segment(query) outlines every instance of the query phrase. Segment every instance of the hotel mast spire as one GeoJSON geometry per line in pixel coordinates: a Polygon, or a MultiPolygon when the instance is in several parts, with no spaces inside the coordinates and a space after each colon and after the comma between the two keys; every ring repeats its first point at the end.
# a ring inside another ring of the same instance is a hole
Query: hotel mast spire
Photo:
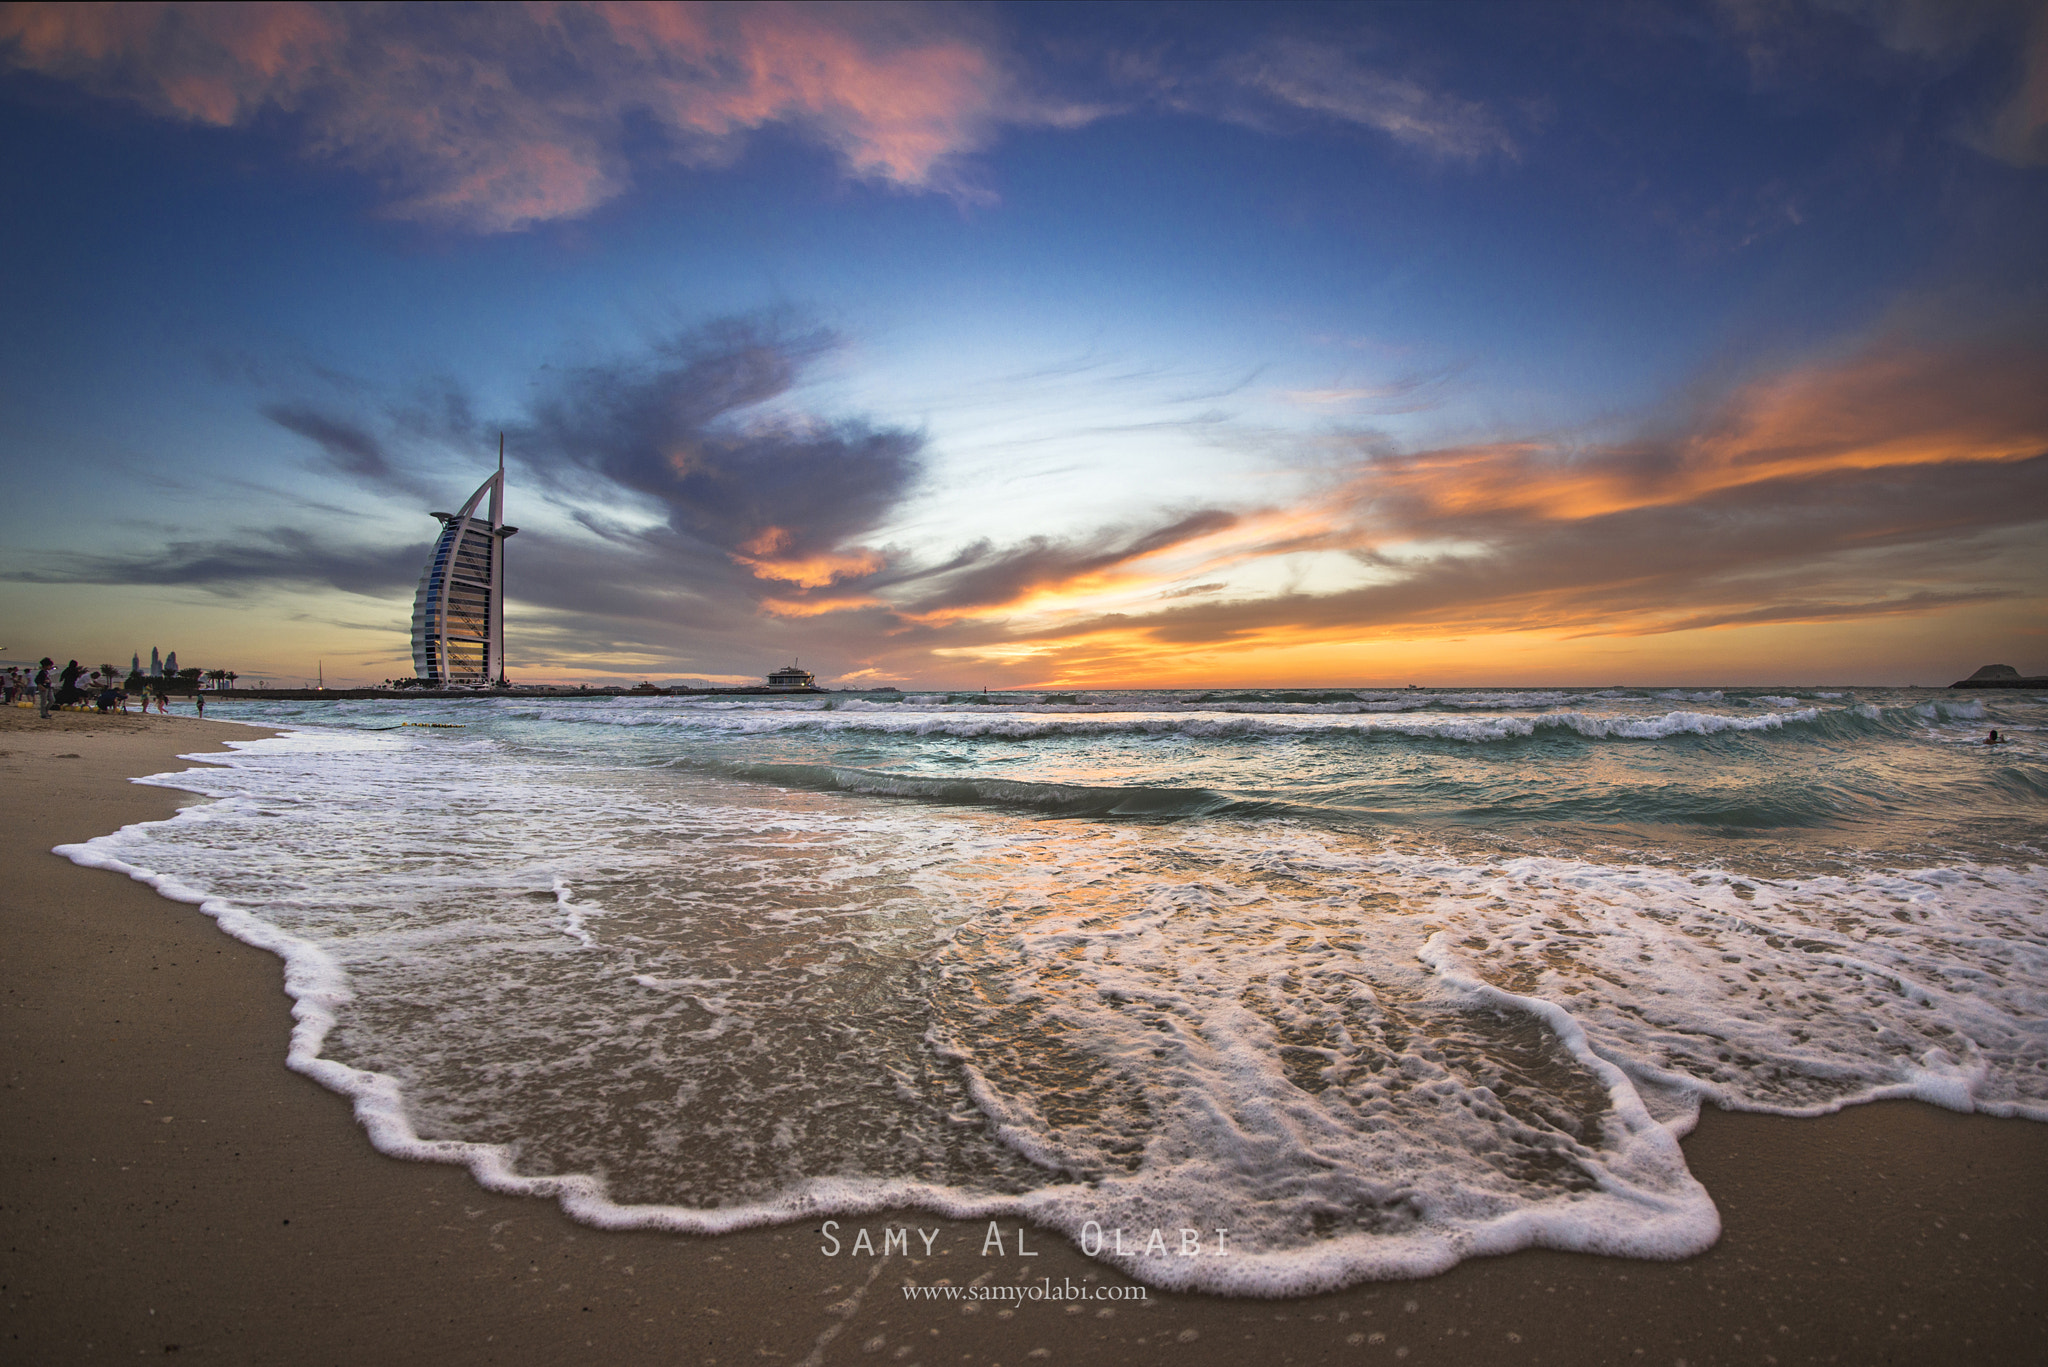
{"type": "Polygon", "coordinates": [[[500,687],[505,682],[503,602],[505,541],[518,529],[504,525],[504,436],[501,432],[498,469],[470,497],[457,514],[433,513],[444,525],[420,581],[411,625],[415,676],[432,686],[500,687]]]}

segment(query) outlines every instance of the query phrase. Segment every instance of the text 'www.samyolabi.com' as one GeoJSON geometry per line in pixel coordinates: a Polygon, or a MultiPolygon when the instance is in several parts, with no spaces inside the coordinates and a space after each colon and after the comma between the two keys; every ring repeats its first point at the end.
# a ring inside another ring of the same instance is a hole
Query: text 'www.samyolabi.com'
{"type": "Polygon", "coordinates": [[[1065,1279],[1057,1286],[1048,1278],[1042,1278],[1039,1284],[1007,1285],[1003,1284],[958,1286],[944,1283],[924,1286],[906,1285],[901,1289],[906,1300],[920,1300],[979,1302],[1075,1301],[1126,1301],[1147,1299],[1147,1288],[1141,1285],[1122,1285],[1084,1286],[1065,1279]]]}

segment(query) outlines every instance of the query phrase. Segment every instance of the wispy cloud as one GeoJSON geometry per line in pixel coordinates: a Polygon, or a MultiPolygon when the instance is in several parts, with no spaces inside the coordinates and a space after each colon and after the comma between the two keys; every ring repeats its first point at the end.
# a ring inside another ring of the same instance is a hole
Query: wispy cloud
{"type": "Polygon", "coordinates": [[[1226,509],[1207,509],[1176,515],[1151,527],[1102,529],[1091,535],[1069,538],[1031,536],[1002,549],[981,541],[958,554],[949,564],[903,577],[915,592],[899,599],[905,616],[928,623],[1016,608],[1035,598],[1054,593],[1070,594],[1101,586],[1106,576],[1146,558],[1225,531],[1237,524],[1239,515],[1226,509]]]}
{"type": "Polygon", "coordinates": [[[2048,166],[2048,6],[2037,6],[2030,29],[2019,39],[2020,71],[2011,93],[1998,105],[1964,129],[1964,141],[1989,156],[2016,166],[2048,166]]]}
{"type": "Polygon", "coordinates": [[[713,166],[734,157],[750,131],[785,126],[832,150],[850,175],[912,190],[973,194],[959,163],[1006,123],[1072,123],[1090,116],[1025,98],[971,11],[938,6],[823,6],[600,3],[469,6],[371,6],[301,3],[238,5],[180,4],[19,4],[0,14],[0,58],[176,120],[229,128],[276,110],[296,122],[305,152],[366,172],[387,190],[389,214],[495,233],[584,214],[624,191],[633,174],[623,147],[636,119],[660,131],[673,158],[713,166]]]}
{"type": "Polygon", "coordinates": [[[1431,372],[1408,374],[1377,383],[1332,385],[1328,387],[1282,391],[1281,397],[1290,404],[1304,408],[1386,416],[1426,411],[1440,404],[1444,389],[1458,368],[1446,367],[1431,372]]]}
{"type": "Polygon", "coordinates": [[[1924,88],[1990,49],[2006,69],[1990,102],[1952,114],[1949,130],[1956,140],[1993,159],[2022,167],[2048,164],[2048,6],[2028,0],[1719,0],[1717,11],[1761,83],[1813,86],[1816,69],[1841,63],[1846,56],[1880,50],[1901,59],[1909,81],[1924,88]]]}
{"type": "Polygon", "coordinates": [[[1239,85],[1288,108],[1373,130],[1403,145],[1441,159],[1472,162],[1492,155],[1516,156],[1517,147],[1493,112],[1484,105],[1432,87],[1413,76],[1373,62],[1347,46],[1284,36],[1226,64],[1226,73],[1239,85]]]}

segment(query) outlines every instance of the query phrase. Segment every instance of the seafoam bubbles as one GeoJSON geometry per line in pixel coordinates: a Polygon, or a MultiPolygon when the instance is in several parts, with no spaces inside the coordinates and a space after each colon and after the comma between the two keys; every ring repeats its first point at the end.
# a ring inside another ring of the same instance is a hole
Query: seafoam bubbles
{"type": "Polygon", "coordinates": [[[1600,1052],[1683,1115],[1702,1098],[1736,1109],[1812,1115],[1883,1097],[1915,1097],[1956,1109],[2048,1119],[2048,1038],[2037,1025],[2048,1002],[2048,948],[2041,939],[2048,870],[1963,866],[1789,879],[1756,878],[1709,870],[1601,866],[1547,859],[1518,859],[1480,871],[1446,871],[1437,894],[1447,925],[1430,947],[1447,969],[1565,1005],[1600,1052]],[[1493,897],[1483,912],[1458,906],[1476,887],[1493,897]]]}
{"type": "Polygon", "coordinates": [[[1423,929],[1378,892],[1367,848],[1285,828],[1203,827],[1163,842],[1154,828],[1072,821],[1055,829],[995,812],[944,813],[575,761],[545,763],[490,738],[389,734],[280,741],[179,781],[225,799],[172,822],[127,830],[92,849],[204,895],[222,922],[288,950],[302,1012],[293,1065],[352,1096],[379,1147],[407,1156],[464,1161],[489,1185],[560,1195],[583,1219],[709,1229],[888,1203],[1031,1216],[1082,1240],[1087,1229],[1227,1228],[1231,1257],[1123,1260],[1154,1283],[1273,1294],[1438,1269],[1464,1255],[1536,1243],[1656,1255],[1694,1250],[1714,1236],[1713,1208],[1618,1072],[1560,1039],[1538,1010],[1439,988],[1414,957],[1423,929]]]}
{"type": "MultiPolygon", "coordinates": [[[[1717,1221],[1675,1143],[1701,1101],[1803,1113],[1888,1094],[2036,1116],[2044,1094],[2037,1022],[2048,1010],[2041,869],[1965,859],[1762,879],[1713,867],[1689,847],[1656,863],[1571,844],[1526,854],[1492,831],[1389,834],[1238,816],[1229,802],[1136,811],[1204,754],[1271,770],[1299,746],[1218,747],[1183,729],[1117,753],[1140,769],[1131,788],[1023,783],[1037,735],[990,749],[933,743],[966,791],[1039,788],[1062,818],[968,805],[928,782],[821,793],[794,781],[806,765],[671,765],[673,747],[754,724],[838,727],[838,710],[694,709],[659,700],[593,707],[595,722],[473,705],[464,730],[312,733],[266,742],[176,782],[222,799],[74,852],[140,870],[287,957],[300,1017],[292,1063],[348,1095],[385,1151],[467,1163],[488,1185],[558,1195],[581,1220],[701,1231],[891,1206],[1039,1219],[1088,1247],[1094,1229],[1102,1255],[1156,1284],[1274,1295],[1439,1269],[1463,1256],[1536,1244],[1671,1257],[1711,1242],[1717,1221]],[[1228,1230],[1229,1256],[1180,1257],[1178,1230],[1228,1230]]],[[[1674,709],[1661,702],[1625,710],[1502,715],[1145,717],[1274,727],[1527,725],[1531,734],[1713,726],[1770,738],[1809,724],[1793,714],[1674,709]]],[[[1872,729],[1859,718],[1838,743],[1920,744],[1918,724],[1872,729]]],[[[1688,747],[1711,766],[1742,748],[1688,747]]],[[[885,722],[980,721],[957,712],[885,722]]],[[[1036,716],[1037,725],[1125,720],[1036,716]]],[[[881,731],[829,732],[869,746],[881,731]]]]}
{"type": "Polygon", "coordinates": [[[1297,832],[1269,832],[1247,852],[1243,832],[1225,827],[1161,848],[1141,837],[1102,833],[1098,858],[1010,861],[1001,869],[1004,903],[956,931],[933,967],[934,1045],[959,1060],[1000,1138],[1041,1165],[1084,1181],[1034,1192],[1027,1204],[1037,1217],[1086,1242],[1089,1229],[1228,1229],[1237,1255],[1225,1261],[1111,1248],[1102,1255],[1155,1284],[1245,1293],[1295,1294],[1372,1277],[1425,1275],[1472,1254],[1536,1245],[1678,1257],[1707,1246],[1719,1227],[1710,1201],[1686,1171],[1673,1134],[1653,1121],[1623,1073],[1590,1051],[1568,1019],[1548,1005],[1430,974],[1417,956],[1426,936],[1415,906],[1386,891],[1378,862],[1297,832]]]}
{"type": "Polygon", "coordinates": [[[288,954],[301,1010],[292,1063],[353,1098],[381,1148],[405,1156],[463,1160],[496,1185],[569,1179],[586,1212],[629,1204],[661,1207],[692,1229],[760,1221],[806,1182],[851,1171],[867,1183],[920,1182],[936,1191],[1016,1192],[1036,1178],[1028,1162],[948,1118],[971,1108],[956,1072],[928,1053],[922,1018],[904,1014],[904,986],[948,914],[913,885],[951,836],[944,821],[861,826],[821,798],[749,787],[737,795],[633,767],[533,761],[491,740],[339,733],[264,741],[227,765],[177,777],[220,801],[92,843],[79,857],[118,862],[205,906],[235,933],[288,954]],[[874,1090],[877,1075],[899,1077],[918,1103],[874,1090]]]}

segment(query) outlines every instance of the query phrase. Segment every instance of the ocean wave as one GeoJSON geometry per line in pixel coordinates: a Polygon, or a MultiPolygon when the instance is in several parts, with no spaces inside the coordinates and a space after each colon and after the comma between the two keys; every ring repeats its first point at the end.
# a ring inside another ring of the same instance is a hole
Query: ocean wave
{"type": "Polygon", "coordinates": [[[741,780],[827,792],[850,792],[873,796],[906,798],[964,806],[990,806],[1032,809],[1062,816],[1105,818],[1140,816],[1155,820],[1230,815],[1273,815],[1295,810],[1286,804],[1238,798],[1204,789],[1145,786],[1094,786],[981,777],[950,777],[884,772],[841,766],[792,763],[701,764],[702,768],[741,780]]]}
{"type": "Polygon", "coordinates": [[[1984,720],[1988,714],[1983,704],[1975,698],[1957,701],[1939,700],[1918,705],[1911,709],[1915,715],[1928,720],[1984,720]]]}
{"type": "MultiPolygon", "coordinates": [[[[1764,732],[1811,724],[1823,716],[1819,709],[1809,707],[1752,717],[1682,710],[1641,717],[1574,711],[1491,717],[1357,714],[1313,717],[1204,713],[1086,716],[1042,710],[912,712],[846,711],[748,714],[718,728],[750,734],[802,731],[867,732],[884,735],[1019,740],[1053,737],[1154,736],[1277,738],[1301,737],[1447,741],[1473,744],[1526,740],[1545,733],[1568,734],[1591,740],[1653,741],[1675,737],[1764,732]]],[[[647,719],[627,724],[692,726],[691,719],[647,719]]]]}

